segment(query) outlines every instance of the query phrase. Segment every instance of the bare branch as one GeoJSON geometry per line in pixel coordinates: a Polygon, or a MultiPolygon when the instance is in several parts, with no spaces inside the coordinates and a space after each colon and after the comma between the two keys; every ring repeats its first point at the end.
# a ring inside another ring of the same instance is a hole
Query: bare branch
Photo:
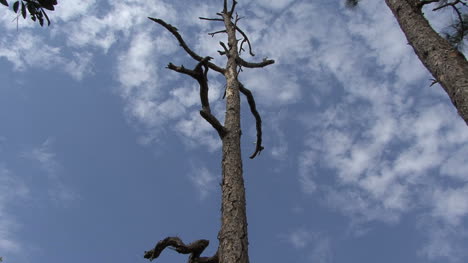
{"type": "Polygon", "coordinates": [[[214,35],[221,33],[227,33],[227,31],[225,30],[220,30],[215,32],[209,33],[207,34],[210,35],[213,37],[214,37],[214,35]]]}
{"type": "Polygon", "coordinates": [[[249,53],[251,56],[255,56],[255,55],[252,51],[252,49],[250,41],[245,33],[236,25],[235,26],[236,30],[243,36],[243,39],[240,45],[240,49],[242,50],[242,47],[245,42],[248,44],[249,48],[249,53]]]}
{"type": "MultiPolygon", "coordinates": [[[[203,57],[202,57],[190,49],[183,39],[182,36],[178,33],[178,29],[175,27],[167,23],[161,19],[147,17],[151,20],[163,26],[164,27],[175,36],[178,41],[180,45],[191,57],[199,62],[203,60],[203,57]]],[[[210,62],[208,62],[208,67],[222,74],[224,74],[225,71],[226,70],[210,62]]]]}
{"type": "Polygon", "coordinates": [[[175,71],[181,73],[191,76],[195,78],[196,74],[196,72],[192,70],[186,69],[183,65],[179,67],[171,63],[169,63],[167,67],[167,68],[175,71]]]}
{"type": "Polygon", "coordinates": [[[211,18],[199,17],[199,19],[204,20],[213,21],[217,21],[224,22],[224,20],[219,18],[211,18]]]}
{"type": "Polygon", "coordinates": [[[465,29],[464,20],[460,11],[455,5],[452,5],[452,7],[458,16],[458,18],[460,22],[460,29],[457,30],[461,33],[459,34],[461,34],[460,39],[462,39],[463,41],[464,37],[465,29]]]}
{"type": "Polygon", "coordinates": [[[462,16],[462,14],[460,10],[457,6],[457,4],[462,4],[460,5],[467,6],[465,5],[467,4],[460,0],[456,0],[453,2],[448,2],[433,9],[433,11],[437,11],[447,7],[451,6],[455,13],[457,14],[459,22],[459,23],[460,24],[455,26],[458,27],[459,25],[460,28],[456,28],[456,29],[460,34],[460,39],[463,40],[465,36],[464,33],[465,33],[465,29],[464,20],[462,16]]]}
{"type": "Polygon", "coordinates": [[[185,245],[179,237],[167,237],[157,243],[153,249],[149,251],[145,251],[144,258],[148,259],[151,261],[159,257],[159,256],[164,249],[168,247],[172,247],[176,251],[181,254],[191,254],[189,258],[189,263],[218,263],[218,258],[217,251],[214,256],[209,258],[205,257],[200,258],[201,254],[209,244],[209,241],[204,239],[198,240],[187,245],[185,245]]]}
{"type": "Polygon", "coordinates": [[[270,60],[266,58],[261,62],[256,63],[252,62],[248,62],[244,60],[240,57],[236,57],[238,58],[236,59],[239,64],[239,65],[243,66],[247,68],[259,68],[264,67],[268,65],[272,64],[276,61],[272,60],[270,60]]]}
{"type": "Polygon", "coordinates": [[[453,2],[449,2],[438,7],[433,9],[433,11],[437,11],[446,7],[451,6],[455,8],[456,8],[455,5],[456,5],[461,2],[459,1],[461,0],[456,0],[453,2]]]}
{"type": "Polygon", "coordinates": [[[251,112],[255,118],[256,122],[257,137],[256,146],[254,153],[248,158],[252,159],[255,158],[264,148],[262,145],[262,123],[260,115],[257,110],[255,101],[251,91],[243,86],[243,84],[239,82],[239,90],[246,96],[251,112]]]}
{"type": "Polygon", "coordinates": [[[235,7],[237,3],[237,1],[235,0],[233,0],[231,10],[230,9],[229,14],[231,17],[235,9],[235,7]]]}
{"type": "Polygon", "coordinates": [[[207,76],[208,68],[206,64],[212,57],[206,57],[196,66],[194,70],[196,73],[196,78],[200,86],[200,98],[202,106],[202,110],[200,110],[200,114],[207,122],[211,124],[213,128],[217,131],[220,137],[222,138],[226,135],[227,131],[224,127],[215,116],[211,114],[211,111],[209,103],[208,94],[209,87],[208,86],[208,80],[207,76]],[[202,66],[204,66],[204,70],[202,70],[202,66]]]}
{"type": "Polygon", "coordinates": [[[229,51],[225,44],[223,43],[225,42],[220,41],[219,44],[223,47],[224,51],[225,52],[218,52],[222,55],[226,55],[229,56],[229,51]]]}
{"type": "Polygon", "coordinates": [[[417,5],[418,8],[421,8],[425,5],[430,4],[435,2],[439,2],[439,0],[426,0],[419,2],[417,5]]]}
{"type": "Polygon", "coordinates": [[[169,62],[168,68],[177,72],[188,75],[197,80],[199,84],[200,88],[200,97],[202,108],[200,111],[200,115],[216,130],[221,138],[225,136],[227,132],[223,125],[219,121],[215,116],[211,114],[211,111],[208,96],[208,92],[209,88],[207,75],[209,67],[207,65],[209,60],[213,58],[210,57],[204,57],[196,66],[193,70],[186,69],[184,66],[176,66],[169,62]]]}

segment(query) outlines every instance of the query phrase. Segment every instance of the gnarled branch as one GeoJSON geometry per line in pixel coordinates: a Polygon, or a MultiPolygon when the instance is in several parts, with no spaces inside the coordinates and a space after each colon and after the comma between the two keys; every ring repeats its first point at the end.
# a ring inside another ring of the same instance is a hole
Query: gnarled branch
{"type": "Polygon", "coordinates": [[[236,59],[239,64],[239,65],[243,66],[247,68],[259,68],[264,67],[268,65],[272,64],[276,61],[272,60],[270,60],[266,58],[261,62],[248,62],[244,60],[239,56],[236,59]]]}
{"type": "Polygon", "coordinates": [[[168,68],[177,72],[185,74],[190,76],[197,80],[199,84],[200,88],[200,97],[202,108],[200,111],[200,115],[216,130],[221,138],[225,136],[227,132],[223,125],[219,121],[215,116],[211,114],[211,111],[208,96],[208,89],[209,91],[207,73],[209,68],[208,65],[210,59],[213,59],[209,56],[202,59],[196,66],[193,70],[186,69],[184,66],[176,66],[169,62],[168,68]]]}
{"type": "MultiPolygon", "coordinates": [[[[161,19],[147,17],[151,20],[163,26],[164,27],[175,36],[179,43],[182,48],[194,59],[200,62],[204,59],[202,57],[190,49],[183,39],[181,35],[178,33],[178,29],[175,27],[167,23],[161,19]]],[[[207,63],[208,67],[222,74],[224,74],[225,70],[224,68],[220,67],[213,63],[209,62],[207,63]]]]}
{"type": "Polygon", "coordinates": [[[247,98],[247,99],[251,112],[255,118],[256,122],[257,137],[256,146],[254,153],[250,156],[251,160],[261,153],[260,152],[265,148],[262,146],[262,123],[260,115],[257,110],[256,108],[256,104],[253,96],[250,90],[244,87],[242,83],[239,82],[239,89],[247,98]]]}
{"type": "Polygon", "coordinates": [[[205,240],[203,239],[195,241],[187,245],[178,237],[167,237],[157,243],[153,249],[149,251],[145,251],[144,258],[148,259],[151,261],[159,257],[163,250],[168,247],[172,247],[175,251],[181,254],[190,254],[188,262],[191,263],[218,263],[218,258],[217,251],[214,256],[210,257],[200,257],[201,254],[209,244],[209,240],[205,240]]]}

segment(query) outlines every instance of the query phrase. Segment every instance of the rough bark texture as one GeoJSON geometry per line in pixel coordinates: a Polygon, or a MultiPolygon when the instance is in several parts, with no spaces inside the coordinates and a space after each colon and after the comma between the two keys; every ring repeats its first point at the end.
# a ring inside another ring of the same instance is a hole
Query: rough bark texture
{"type": "Polygon", "coordinates": [[[229,52],[225,75],[227,83],[226,94],[226,105],[225,124],[224,126],[227,130],[227,134],[223,139],[223,150],[222,171],[223,175],[222,186],[222,222],[220,231],[218,237],[220,243],[218,251],[220,262],[225,263],[248,263],[248,243],[246,209],[245,192],[242,165],[240,142],[241,133],[240,120],[240,97],[238,75],[238,66],[236,60],[238,56],[238,51],[235,26],[233,24],[229,14],[223,13],[223,17],[228,37],[228,44],[229,52]]]}
{"type": "Polygon", "coordinates": [[[433,29],[425,18],[421,10],[421,5],[419,0],[384,0],[393,13],[397,20],[408,41],[421,61],[432,74],[435,79],[443,88],[447,93],[453,104],[457,109],[460,116],[464,119],[468,126],[468,63],[464,55],[451,46],[450,44],[433,29]]]}

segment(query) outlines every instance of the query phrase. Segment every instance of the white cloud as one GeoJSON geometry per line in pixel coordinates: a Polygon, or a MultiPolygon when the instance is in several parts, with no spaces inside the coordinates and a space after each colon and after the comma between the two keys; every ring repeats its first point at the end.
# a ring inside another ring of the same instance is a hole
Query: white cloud
{"type": "Polygon", "coordinates": [[[263,105],[274,106],[293,103],[298,101],[300,97],[300,86],[298,82],[297,76],[288,71],[287,72],[276,67],[272,66],[264,69],[252,69],[241,74],[241,79],[246,88],[250,89],[256,99],[257,104],[263,105]]]}
{"type": "Polygon", "coordinates": [[[23,249],[21,244],[14,236],[14,231],[18,226],[14,217],[8,211],[8,206],[15,202],[15,200],[23,199],[28,196],[29,192],[28,188],[24,184],[24,183],[9,170],[4,163],[0,162],[0,250],[3,253],[16,253],[23,249]]]}
{"type": "Polygon", "coordinates": [[[303,228],[301,228],[293,231],[292,231],[285,236],[287,242],[291,244],[294,248],[299,249],[303,249],[307,247],[309,245],[313,238],[312,233],[311,233],[307,230],[303,228]]]}
{"type": "Polygon", "coordinates": [[[467,256],[466,248],[463,244],[463,240],[468,237],[468,233],[465,228],[451,226],[432,221],[428,221],[421,224],[424,228],[423,232],[427,238],[427,242],[418,252],[418,254],[426,257],[430,260],[442,260],[443,262],[460,263],[465,262],[464,258],[467,256]],[[430,228],[430,232],[426,230],[430,228]]]}
{"type": "Polygon", "coordinates": [[[44,171],[51,186],[48,188],[49,197],[52,200],[62,205],[66,205],[70,202],[76,200],[79,196],[71,189],[63,183],[63,178],[61,178],[63,173],[63,169],[61,165],[57,160],[56,153],[52,151],[54,140],[50,138],[48,138],[39,146],[23,152],[21,156],[35,163],[39,164],[39,167],[44,171]]]}
{"type": "Polygon", "coordinates": [[[87,75],[93,74],[93,70],[92,61],[93,57],[92,53],[87,52],[79,53],[75,52],[73,56],[74,56],[74,59],[66,63],[63,69],[75,79],[79,81],[80,80],[81,80],[87,75]]]}
{"type": "Polygon", "coordinates": [[[312,248],[312,250],[309,256],[311,262],[318,263],[329,263],[334,262],[333,259],[333,253],[331,241],[328,237],[317,235],[315,239],[314,244],[312,248]]]}
{"type": "MultiPolygon", "coordinates": [[[[325,28],[323,32],[319,31],[301,38],[314,41],[316,36],[322,35],[311,53],[312,60],[307,63],[310,70],[324,74],[332,74],[343,87],[332,87],[335,105],[324,104],[320,113],[305,114],[300,118],[310,132],[305,139],[307,147],[298,159],[298,179],[304,193],[324,195],[327,205],[350,217],[353,231],[359,234],[366,223],[376,221],[394,224],[406,213],[423,209],[448,225],[457,225],[467,218],[468,209],[466,197],[466,186],[434,189],[434,185],[445,180],[457,179],[457,183],[466,181],[466,148],[468,144],[466,126],[456,114],[446,95],[441,97],[439,91],[433,91],[437,87],[428,88],[430,76],[414,54],[387,8],[373,1],[360,6],[360,11],[350,11],[349,16],[335,17],[332,28],[317,20],[314,28],[325,28]],[[317,186],[318,175],[322,173],[331,175],[334,180],[334,184],[317,186]]],[[[451,257],[449,249],[436,256],[430,248],[423,254],[430,259],[451,257]]],[[[434,232],[428,236],[427,248],[440,241],[440,235],[434,232]]],[[[318,11],[306,7],[302,10],[312,10],[311,17],[318,11]]],[[[327,21],[327,16],[317,15],[322,21],[327,21]]],[[[446,238],[446,242],[453,242],[453,238],[446,238]]],[[[433,231],[426,225],[424,231],[433,231]]]]}
{"type": "Polygon", "coordinates": [[[146,18],[149,16],[166,17],[174,17],[175,13],[173,9],[162,1],[155,2],[127,1],[111,1],[105,4],[108,9],[103,13],[97,13],[95,6],[97,1],[89,1],[82,4],[72,4],[63,11],[59,13],[59,17],[64,20],[65,25],[60,25],[61,32],[68,36],[68,45],[80,47],[91,46],[99,47],[105,54],[109,50],[111,46],[119,40],[119,41],[132,39],[132,33],[138,28],[151,28],[152,22],[146,18]],[[76,9],[72,8],[76,5],[76,9]]]}
{"type": "Polygon", "coordinates": [[[84,0],[80,1],[68,0],[61,0],[56,7],[54,12],[49,15],[54,20],[59,19],[65,21],[67,21],[82,17],[86,14],[90,13],[92,9],[96,7],[96,0],[84,0]]]}
{"type": "Polygon", "coordinates": [[[59,64],[63,62],[63,57],[62,59],[60,48],[50,46],[44,43],[44,39],[40,37],[27,32],[22,32],[14,37],[10,34],[5,34],[0,40],[1,44],[0,51],[0,57],[4,57],[13,64],[15,69],[24,71],[28,67],[33,67],[45,69],[50,68],[56,64],[59,64]],[[40,47],[37,43],[41,43],[40,47]]]}
{"type": "Polygon", "coordinates": [[[29,151],[23,153],[23,156],[26,158],[39,163],[42,169],[47,172],[47,175],[51,177],[56,177],[56,175],[60,166],[56,160],[56,155],[51,149],[53,143],[53,139],[48,138],[38,147],[34,148],[29,151]]]}
{"type": "Polygon", "coordinates": [[[289,232],[289,233],[281,236],[281,238],[287,242],[296,249],[301,250],[307,250],[307,257],[311,262],[328,263],[333,262],[333,257],[330,238],[322,234],[310,231],[307,229],[302,227],[289,232]]]}
{"type": "Polygon", "coordinates": [[[220,148],[221,144],[221,141],[218,135],[212,126],[205,121],[198,113],[198,111],[190,112],[187,117],[177,122],[176,127],[175,125],[176,130],[179,134],[183,135],[182,139],[191,147],[201,145],[206,146],[208,151],[212,152],[220,148]]]}
{"type": "Polygon", "coordinates": [[[59,69],[69,74],[76,80],[81,80],[86,76],[92,73],[92,62],[93,55],[89,52],[73,52],[73,57],[69,58],[64,55],[62,51],[62,47],[55,47],[47,44],[45,37],[34,34],[27,30],[15,34],[7,33],[0,38],[0,58],[3,57],[13,64],[14,70],[21,71],[25,71],[31,68],[43,70],[59,69]]]}
{"type": "Polygon", "coordinates": [[[213,173],[209,171],[206,167],[198,165],[193,165],[192,163],[192,167],[191,171],[188,176],[190,180],[196,189],[199,193],[202,200],[206,198],[210,193],[214,191],[218,181],[219,181],[217,176],[213,175],[213,173]]]}
{"type": "Polygon", "coordinates": [[[468,185],[461,188],[437,189],[434,193],[432,202],[434,203],[433,216],[443,219],[447,223],[451,225],[455,226],[459,225],[468,213],[468,185]]]}
{"type": "Polygon", "coordinates": [[[148,32],[141,32],[134,36],[127,52],[118,58],[118,66],[119,80],[122,84],[124,88],[130,90],[130,91],[124,90],[125,95],[130,93],[131,89],[137,87],[144,85],[145,86],[154,85],[156,81],[155,58],[151,55],[154,54],[154,45],[148,32]]]}
{"type": "Polygon", "coordinates": [[[451,155],[447,156],[447,158],[442,164],[440,168],[440,173],[466,182],[468,181],[468,145],[465,145],[458,150],[453,152],[451,155]]]}
{"type": "Polygon", "coordinates": [[[277,9],[281,9],[286,7],[292,3],[294,1],[292,0],[260,0],[256,2],[262,6],[262,7],[266,8],[277,9]]]}

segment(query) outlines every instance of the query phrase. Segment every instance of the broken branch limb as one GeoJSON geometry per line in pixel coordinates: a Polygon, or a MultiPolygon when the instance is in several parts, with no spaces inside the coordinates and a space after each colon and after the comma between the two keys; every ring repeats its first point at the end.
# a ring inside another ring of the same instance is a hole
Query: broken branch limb
{"type": "Polygon", "coordinates": [[[256,146],[254,153],[248,158],[252,159],[255,158],[264,148],[262,145],[262,123],[260,115],[257,110],[255,101],[251,91],[243,86],[243,84],[239,82],[239,88],[240,92],[244,94],[246,96],[251,112],[255,118],[256,122],[257,137],[256,146]]]}
{"type": "Polygon", "coordinates": [[[224,22],[224,20],[220,18],[211,18],[199,17],[199,19],[204,20],[213,21],[217,21],[224,22]]]}
{"type": "Polygon", "coordinates": [[[201,254],[209,244],[209,241],[203,239],[195,241],[187,245],[185,245],[179,237],[167,237],[157,243],[153,249],[149,251],[145,251],[144,258],[148,259],[151,261],[159,257],[163,250],[168,247],[172,247],[176,251],[181,254],[191,254],[189,258],[189,263],[218,263],[218,258],[217,253],[212,257],[204,257],[200,258],[201,254]]]}
{"type": "MultiPolygon", "coordinates": [[[[147,17],[151,20],[161,25],[174,35],[178,41],[180,45],[191,57],[199,62],[203,60],[203,57],[202,57],[190,49],[183,39],[181,35],[178,33],[178,29],[175,27],[167,23],[161,19],[147,17]]],[[[225,70],[225,69],[222,68],[213,63],[209,62],[208,61],[208,66],[215,71],[220,72],[218,73],[224,74],[225,70]]]]}
{"type": "Polygon", "coordinates": [[[221,54],[219,55],[224,55],[229,56],[229,51],[225,44],[223,43],[225,42],[220,41],[219,44],[223,47],[224,51],[222,52],[218,52],[221,54]]]}
{"type": "Polygon", "coordinates": [[[259,68],[264,67],[268,65],[272,64],[276,61],[273,60],[270,60],[266,58],[261,62],[256,62],[258,63],[252,62],[248,62],[244,60],[240,57],[240,56],[236,58],[236,59],[239,64],[239,65],[243,66],[247,68],[259,68]]]}
{"type": "Polygon", "coordinates": [[[236,4],[237,6],[237,1],[235,0],[232,1],[232,6],[230,12],[229,10],[229,14],[231,17],[235,9],[236,4]]]}
{"type": "Polygon", "coordinates": [[[221,33],[227,33],[227,31],[225,30],[220,30],[215,32],[209,33],[207,34],[211,36],[214,37],[214,35],[221,33]]]}
{"type": "Polygon", "coordinates": [[[167,67],[167,68],[175,71],[181,73],[191,76],[195,78],[196,73],[195,72],[195,71],[187,69],[182,65],[183,66],[177,66],[171,63],[169,63],[167,67]]]}

